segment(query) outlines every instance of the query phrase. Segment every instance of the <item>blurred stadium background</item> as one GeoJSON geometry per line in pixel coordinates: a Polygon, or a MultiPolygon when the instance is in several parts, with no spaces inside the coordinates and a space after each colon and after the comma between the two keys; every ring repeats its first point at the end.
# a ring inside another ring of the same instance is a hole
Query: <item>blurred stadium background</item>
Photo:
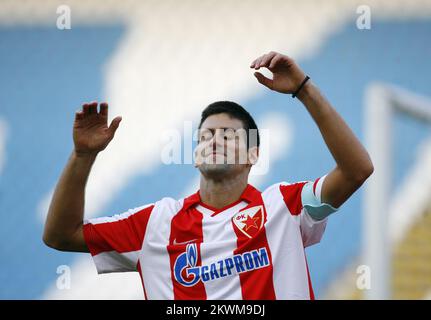
{"type": "MultiPolygon", "coordinates": [[[[72,150],[71,129],[75,110],[85,101],[101,100],[110,102],[110,116],[123,115],[123,121],[112,144],[98,157],[87,187],[86,217],[110,215],[168,196],[180,198],[197,189],[197,173],[192,165],[163,165],[160,160],[161,136],[169,127],[182,130],[184,121],[198,121],[201,109],[215,100],[234,100],[245,106],[255,117],[260,128],[270,130],[270,167],[267,175],[253,175],[252,182],[260,189],[279,181],[294,181],[314,179],[328,172],[334,165],[317,128],[303,106],[289,96],[273,93],[257,84],[248,65],[254,58],[271,50],[287,53],[298,61],[369,149],[375,164],[375,175],[330,220],[323,242],[306,250],[315,291],[319,299],[431,299],[431,80],[431,1],[317,1],[206,1],[191,0],[183,1],[0,1],[0,249],[0,299],[143,299],[138,273],[97,275],[89,255],[57,252],[44,246],[41,239],[44,220],[54,186],[72,150]],[[358,5],[368,5],[371,11],[371,29],[359,30],[356,25],[358,5]],[[56,26],[59,5],[67,5],[71,11],[71,30],[59,30],[56,26]],[[371,289],[361,291],[357,285],[360,265],[371,266],[371,289]],[[71,267],[71,288],[59,290],[57,268],[62,265],[71,267]]],[[[187,141],[192,138],[185,134],[182,138],[187,141]]]]}

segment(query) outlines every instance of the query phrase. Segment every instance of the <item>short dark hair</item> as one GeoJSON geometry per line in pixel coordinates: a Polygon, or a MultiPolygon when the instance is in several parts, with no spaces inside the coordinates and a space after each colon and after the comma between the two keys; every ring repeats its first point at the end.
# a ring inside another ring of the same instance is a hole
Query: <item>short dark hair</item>
{"type": "Polygon", "coordinates": [[[260,145],[260,137],[258,129],[256,124],[253,118],[248,111],[247,111],[240,105],[234,102],[228,101],[217,101],[209,105],[203,110],[201,116],[201,120],[198,129],[200,129],[203,123],[209,116],[224,113],[228,114],[232,118],[242,121],[245,130],[247,134],[247,147],[250,148],[250,129],[255,129],[257,137],[256,142],[256,146],[259,147],[260,145]]]}

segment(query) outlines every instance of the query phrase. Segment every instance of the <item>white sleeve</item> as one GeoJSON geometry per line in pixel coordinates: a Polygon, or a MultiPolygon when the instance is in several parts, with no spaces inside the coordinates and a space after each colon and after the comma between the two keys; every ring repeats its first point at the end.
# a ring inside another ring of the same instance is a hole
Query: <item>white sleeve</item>
{"type": "Polygon", "coordinates": [[[328,204],[321,202],[321,190],[326,175],[319,179],[313,182],[314,181],[307,182],[303,187],[301,191],[301,196],[302,208],[300,216],[300,222],[302,238],[303,238],[304,248],[320,242],[326,227],[328,217],[331,213],[336,212],[339,208],[335,208],[328,204]]]}

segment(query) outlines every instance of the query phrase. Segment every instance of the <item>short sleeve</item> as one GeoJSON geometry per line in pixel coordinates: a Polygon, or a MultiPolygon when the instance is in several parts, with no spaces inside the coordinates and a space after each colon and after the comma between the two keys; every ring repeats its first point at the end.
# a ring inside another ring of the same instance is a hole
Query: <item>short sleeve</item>
{"type": "Polygon", "coordinates": [[[151,204],[133,209],[131,209],[124,213],[108,217],[89,219],[84,221],[83,230],[85,240],[93,259],[98,273],[137,271],[138,256],[140,252],[145,234],[147,223],[155,205],[151,204]]]}
{"type": "Polygon", "coordinates": [[[304,248],[320,242],[326,227],[327,222],[327,218],[329,214],[336,211],[337,209],[327,204],[321,202],[321,189],[326,175],[313,181],[304,181],[291,184],[284,183],[280,184],[280,191],[291,215],[298,216],[304,248]]]}
{"type": "Polygon", "coordinates": [[[321,201],[321,193],[323,182],[326,177],[326,175],[318,179],[313,182],[307,182],[303,187],[301,193],[301,201],[308,214],[315,220],[323,220],[331,214],[337,211],[339,209],[321,201]]]}

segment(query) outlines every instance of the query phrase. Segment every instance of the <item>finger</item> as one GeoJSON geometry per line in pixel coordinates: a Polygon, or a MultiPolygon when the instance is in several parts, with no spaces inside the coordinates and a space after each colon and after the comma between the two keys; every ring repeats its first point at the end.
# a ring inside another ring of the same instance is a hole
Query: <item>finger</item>
{"type": "Polygon", "coordinates": [[[260,56],[257,58],[251,63],[250,67],[253,68],[257,65],[257,62],[264,56],[260,56]]]}
{"type": "Polygon", "coordinates": [[[289,66],[294,63],[294,60],[288,56],[284,55],[277,55],[271,62],[269,68],[270,70],[276,67],[280,62],[286,65],[287,66],[289,66]]]}
{"type": "Polygon", "coordinates": [[[118,128],[120,123],[122,119],[122,117],[120,116],[115,118],[114,118],[111,123],[108,129],[112,137],[115,133],[118,128]]]}
{"type": "Polygon", "coordinates": [[[251,63],[250,68],[254,68],[256,63],[258,59],[256,59],[251,63]]]}
{"type": "Polygon", "coordinates": [[[106,116],[108,115],[108,103],[104,102],[100,104],[100,114],[106,116]]]}
{"type": "Polygon", "coordinates": [[[260,62],[264,56],[264,55],[260,57],[256,60],[254,68],[257,70],[259,69],[259,66],[260,62]]]}
{"type": "Polygon", "coordinates": [[[268,67],[269,64],[273,58],[277,56],[277,53],[275,52],[270,52],[269,54],[265,55],[263,59],[261,61],[259,65],[259,67],[268,67]]]}
{"type": "Polygon", "coordinates": [[[80,110],[77,110],[75,113],[75,120],[80,120],[84,118],[84,112],[80,110]]]}
{"type": "Polygon", "coordinates": [[[97,107],[98,103],[95,101],[94,101],[90,103],[89,106],[89,114],[96,114],[97,112],[97,107]]]}
{"type": "Polygon", "coordinates": [[[258,81],[258,82],[271,89],[272,89],[273,85],[273,80],[266,77],[262,74],[259,72],[255,72],[254,74],[258,81]]]}
{"type": "Polygon", "coordinates": [[[274,57],[271,61],[268,67],[269,70],[270,68],[270,70],[276,67],[278,63],[282,60],[282,57],[278,56],[276,57],[274,57]]]}
{"type": "Polygon", "coordinates": [[[89,113],[89,105],[90,104],[86,103],[84,105],[83,103],[82,110],[84,114],[84,115],[88,115],[89,113]]]}
{"type": "Polygon", "coordinates": [[[257,57],[254,67],[256,70],[259,68],[259,64],[262,58],[262,56],[258,58],[257,57]]]}

